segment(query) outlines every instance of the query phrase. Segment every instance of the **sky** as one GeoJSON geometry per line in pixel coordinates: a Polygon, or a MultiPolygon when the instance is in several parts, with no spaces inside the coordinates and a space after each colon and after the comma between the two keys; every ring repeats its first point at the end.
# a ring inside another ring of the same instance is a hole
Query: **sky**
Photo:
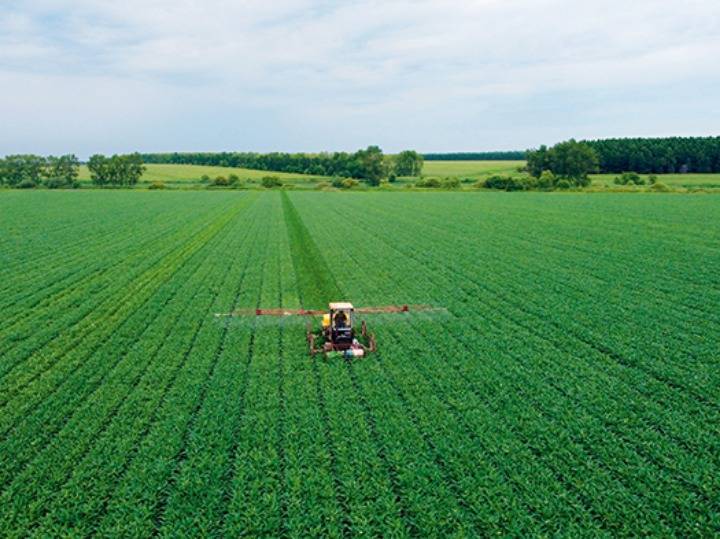
{"type": "Polygon", "coordinates": [[[0,153],[76,154],[171,151],[351,151],[376,143],[389,153],[405,149],[432,152],[526,149],[571,138],[720,134],[720,0],[422,0],[412,1],[352,0],[337,2],[314,0],[4,0],[0,9],[0,153]]]}

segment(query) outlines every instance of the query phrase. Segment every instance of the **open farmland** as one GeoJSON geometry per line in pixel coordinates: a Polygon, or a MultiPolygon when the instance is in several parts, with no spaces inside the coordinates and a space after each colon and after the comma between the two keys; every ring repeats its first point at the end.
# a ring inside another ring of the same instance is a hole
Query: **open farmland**
{"type": "Polygon", "coordinates": [[[638,535],[708,537],[720,533],[720,199],[714,196],[504,193],[138,192],[7,192],[0,195],[0,528],[10,536],[315,536],[638,535]],[[380,351],[354,363],[309,358],[302,319],[216,318],[212,314],[257,307],[316,308],[338,298],[360,305],[427,304],[445,307],[447,312],[367,316],[380,351]]]}
{"type": "MultiPolygon", "coordinates": [[[[249,169],[245,168],[176,164],[146,164],[146,169],[142,177],[141,183],[151,183],[157,181],[163,182],[170,187],[202,187],[201,177],[205,175],[213,179],[219,176],[227,177],[232,174],[238,176],[241,181],[259,183],[263,177],[274,176],[286,183],[313,183],[329,179],[325,177],[300,174],[249,169]]],[[[91,177],[87,166],[83,165],[79,170],[79,180],[89,185],[91,177]]]]}
{"type": "Polygon", "coordinates": [[[425,161],[423,165],[423,176],[432,177],[456,177],[478,179],[497,174],[502,175],[518,175],[517,169],[525,165],[525,161],[425,161]]]}
{"type": "MultiPolygon", "coordinates": [[[[673,174],[656,174],[658,181],[672,188],[679,189],[685,189],[690,191],[701,190],[715,190],[720,189],[720,174],[705,173],[707,174],[696,173],[680,174],[677,173],[673,174]]],[[[591,177],[593,186],[614,187],[614,179],[619,175],[615,174],[593,174],[591,177]]],[[[649,175],[642,175],[644,179],[649,175]]]]}

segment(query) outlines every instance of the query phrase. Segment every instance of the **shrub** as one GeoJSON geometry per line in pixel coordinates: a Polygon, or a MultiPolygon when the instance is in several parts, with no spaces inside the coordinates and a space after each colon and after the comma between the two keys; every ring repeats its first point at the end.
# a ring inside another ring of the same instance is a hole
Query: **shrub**
{"type": "Polygon", "coordinates": [[[557,182],[557,178],[550,170],[544,170],[540,176],[537,181],[538,188],[543,189],[551,189],[555,188],[557,182]]]}
{"type": "Polygon", "coordinates": [[[207,174],[205,174],[201,176],[200,181],[202,183],[210,183],[211,179],[210,178],[207,174]]]}
{"type": "Polygon", "coordinates": [[[456,177],[448,177],[441,180],[441,179],[434,177],[420,179],[415,185],[416,187],[431,188],[456,189],[461,186],[461,180],[456,177]]]}
{"type": "Polygon", "coordinates": [[[351,178],[347,178],[342,181],[342,188],[347,189],[351,189],[358,186],[360,182],[351,178]]]}
{"type": "Polygon", "coordinates": [[[645,183],[644,179],[638,174],[634,172],[624,172],[618,177],[613,180],[616,185],[644,185],[645,183]]]}
{"type": "Polygon", "coordinates": [[[655,192],[668,192],[672,190],[665,184],[661,182],[656,181],[650,185],[649,190],[655,192]]]}
{"type": "Polygon", "coordinates": [[[565,190],[569,189],[574,186],[572,184],[569,179],[563,178],[556,182],[556,188],[560,190],[565,190]]]}
{"type": "Polygon", "coordinates": [[[37,187],[37,185],[33,180],[29,179],[24,179],[17,184],[16,187],[20,189],[28,189],[37,187]]]}
{"type": "Polygon", "coordinates": [[[493,175],[485,180],[484,187],[490,189],[495,189],[509,191],[527,190],[531,188],[530,182],[524,178],[516,178],[508,176],[493,175]]]}
{"type": "Polygon", "coordinates": [[[653,185],[657,183],[657,179],[658,179],[657,175],[653,174],[652,174],[648,176],[648,183],[651,185],[653,185]]]}
{"type": "Polygon", "coordinates": [[[266,188],[270,188],[281,187],[283,184],[279,178],[275,176],[264,176],[261,182],[262,186],[266,188]]]}
{"type": "Polygon", "coordinates": [[[239,177],[235,174],[230,174],[228,177],[228,185],[232,187],[238,187],[241,185],[241,181],[239,177]]]}
{"type": "Polygon", "coordinates": [[[423,178],[417,181],[415,185],[416,187],[433,188],[437,188],[441,186],[441,182],[440,179],[433,177],[428,178],[423,178]]]}
{"type": "Polygon", "coordinates": [[[68,182],[65,178],[54,177],[46,179],[44,185],[49,189],[75,188],[78,186],[77,182],[68,182]]]}
{"type": "Polygon", "coordinates": [[[152,190],[165,189],[166,187],[163,181],[155,180],[148,187],[148,189],[152,190]]]}
{"type": "Polygon", "coordinates": [[[211,185],[218,187],[225,187],[229,185],[229,181],[226,177],[222,176],[218,176],[213,180],[211,185]]]}
{"type": "Polygon", "coordinates": [[[324,181],[317,183],[315,187],[316,190],[325,190],[332,186],[331,185],[329,182],[324,181]]]}

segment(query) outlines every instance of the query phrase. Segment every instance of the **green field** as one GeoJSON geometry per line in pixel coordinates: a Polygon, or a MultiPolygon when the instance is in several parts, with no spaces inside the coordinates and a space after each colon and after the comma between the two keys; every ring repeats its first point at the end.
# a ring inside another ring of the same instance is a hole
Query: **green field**
{"type": "MultiPolygon", "coordinates": [[[[145,173],[142,178],[142,183],[149,183],[160,180],[169,186],[184,187],[195,185],[202,186],[201,179],[204,174],[213,179],[218,176],[226,177],[235,173],[242,181],[259,183],[262,178],[268,176],[275,176],[279,178],[285,183],[312,183],[328,179],[323,177],[289,173],[264,171],[240,168],[193,165],[147,164],[145,173]]],[[[81,166],[79,179],[83,182],[89,182],[90,174],[87,166],[81,166]]]]}
{"type": "MultiPolygon", "coordinates": [[[[312,189],[324,182],[329,182],[333,179],[327,177],[226,167],[187,165],[174,165],[148,164],[139,186],[146,187],[153,182],[161,181],[169,188],[184,189],[202,189],[208,186],[200,180],[203,175],[211,177],[237,175],[247,187],[257,187],[264,176],[277,176],[284,184],[299,188],[312,189]]],[[[477,181],[494,175],[519,176],[525,174],[518,172],[518,168],[524,165],[524,161],[428,161],[424,163],[422,177],[459,178],[465,181],[465,187],[469,188],[477,181]]],[[[673,189],[684,190],[713,190],[720,189],[720,174],[667,174],[658,176],[658,180],[673,189]]],[[[616,174],[592,175],[593,186],[605,188],[618,188],[613,183],[616,174]]],[[[86,166],[80,166],[80,181],[87,186],[90,182],[90,175],[86,166]]],[[[415,182],[418,178],[400,178],[395,187],[404,187],[415,182]]]]}
{"type": "MultiPolygon", "coordinates": [[[[670,187],[675,188],[691,190],[704,189],[720,189],[720,174],[694,174],[665,174],[657,175],[658,181],[663,183],[670,187]]],[[[614,186],[613,180],[619,175],[616,174],[600,174],[591,176],[594,185],[598,185],[610,187],[614,186]]],[[[642,176],[647,179],[647,174],[642,176]]]]}
{"type": "MultiPolygon", "coordinates": [[[[423,169],[423,176],[432,177],[455,177],[473,179],[485,179],[491,175],[518,176],[524,174],[518,172],[518,168],[525,165],[525,161],[425,161],[423,169]]],[[[697,190],[702,189],[711,190],[720,189],[720,174],[659,174],[657,180],[674,189],[685,190],[697,190]]],[[[617,188],[613,181],[619,174],[599,174],[591,176],[593,186],[602,187],[617,188]]]]}
{"type": "Polygon", "coordinates": [[[332,537],[604,536],[711,537],[720,534],[720,198],[707,196],[521,193],[454,193],[188,192],[100,191],[70,192],[0,192],[0,492],[0,528],[5,536],[332,537]],[[213,314],[254,307],[318,307],[341,298],[359,305],[430,304],[447,310],[366,317],[378,340],[379,352],[359,361],[311,359],[306,352],[304,320],[245,317],[219,319],[213,314]]]}
{"type": "Polygon", "coordinates": [[[514,175],[518,174],[517,169],[525,165],[525,161],[426,161],[423,166],[423,176],[450,177],[465,177],[477,179],[495,174],[506,175],[514,175]]]}

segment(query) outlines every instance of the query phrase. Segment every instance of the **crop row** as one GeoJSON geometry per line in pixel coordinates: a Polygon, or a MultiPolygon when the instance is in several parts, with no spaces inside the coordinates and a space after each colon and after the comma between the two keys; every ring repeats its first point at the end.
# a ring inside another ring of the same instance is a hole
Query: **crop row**
{"type": "MultiPolygon", "coordinates": [[[[47,313],[64,313],[70,307],[76,306],[89,290],[101,291],[107,287],[111,288],[129,277],[127,264],[132,263],[133,255],[147,256],[147,249],[155,249],[160,238],[167,244],[184,239],[180,233],[187,236],[188,231],[197,230],[214,217],[217,208],[209,208],[192,219],[169,218],[164,212],[154,214],[140,225],[122,227],[127,234],[108,242],[105,236],[97,237],[90,234],[94,241],[77,250],[69,249],[48,256],[49,261],[37,261],[43,272],[27,271],[7,280],[8,286],[13,287],[13,293],[8,292],[2,297],[5,301],[2,307],[7,316],[7,322],[2,329],[2,337],[5,342],[11,342],[10,330],[32,315],[38,321],[38,316],[44,316],[43,323],[52,323],[56,325],[61,321],[56,318],[48,317],[47,313]],[[179,226],[181,221],[184,227],[179,226]]],[[[95,295],[87,303],[97,302],[95,295]]]]}
{"type": "MultiPolygon", "coordinates": [[[[221,219],[217,226],[207,228],[180,249],[176,250],[159,265],[149,269],[138,282],[125,289],[117,289],[117,293],[128,295],[123,302],[116,298],[109,302],[110,313],[96,312],[95,316],[101,317],[96,321],[88,321],[89,328],[95,329],[82,334],[83,325],[79,324],[67,332],[68,340],[64,335],[31,357],[31,362],[23,369],[17,371],[17,376],[4,378],[9,387],[5,396],[3,412],[0,418],[3,433],[8,431],[18,418],[25,418],[33,409],[52,395],[69,379],[78,374],[84,388],[93,387],[86,376],[97,377],[109,363],[105,360],[106,354],[103,350],[113,351],[119,347],[131,346],[137,334],[128,324],[133,315],[151,299],[157,287],[165,281],[170,280],[174,274],[194,252],[203,247],[209,239],[220,231],[231,214],[221,219]]],[[[68,398],[79,398],[77,394],[70,394],[68,398]]]]}
{"type": "MultiPolygon", "coordinates": [[[[591,197],[458,197],[453,194],[370,195],[268,192],[146,202],[134,208],[120,200],[124,223],[133,215],[146,215],[152,229],[131,228],[135,241],[119,238],[113,251],[101,243],[113,229],[104,222],[87,241],[44,257],[53,276],[46,291],[24,296],[16,280],[6,287],[16,299],[14,325],[0,330],[21,337],[8,344],[0,408],[0,527],[12,536],[312,536],[661,535],[710,536],[720,532],[717,379],[712,372],[717,281],[707,267],[685,280],[678,274],[717,255],[711,236],[692,241],[704,224],[693,211],[661,198],[661,209],[591,197]],[[303,319],[258,317],[214,318],[213,313],[251,307],[322,307],[327,301],[348,299],[358,305],[430,303],[447,307],[447,311],[367,316],[380,351],[353,363],[307,356],[303,319]],[[21,306],[37,305],[44,328],[31,328],[21,306]],[[594,234],[578,234],[588,217],[595,221],[594,234]],[[655,288],[649,283],[674,267],[676,272],[655,288]],[[705,278],[711,286],[705,298],[694,298],[705,278]],[[176,220],[167,209],[176,203],[186,218],[176,220]],[[67,266],[77,262],[84,268],[74,277],[67,266]],[[638,215],[616,214],[625,207],[638,210],[638,215]],[[643,273],[630,267],[643,261],[643,273]]],[[[70,214],[52,205],[48,213],[65,232],[97,218],[96,212],[70,214]]],[[[14,234],[0,243],[19,256],[43,247],[17,243],[14,234]]]]}
{"type": "MultiPolygon", "coordinates": [[[[624,522],[637,526],[643,522],[639,515],[627,515],[627,521],[618,519],[610,520],[613,514],[626,516],[623,507],[638,507],[637,501],[650,488],[651,497],[645,497],[639,507],[650,507],[654,505],[658,512],[678,504],[674,497],[686,498],[679,513],[679,522],[675,520],[670,523],[677,526],[708,514],[709,493],[713,491],[712,478],[713,466],[702,460],[689,456],[667,440],[650,426],[642,430],[633,422],[635,428],[620,428],[616,425],[603,425],[602,419],[613,413],[616,406],[607,396],[606,391],[616,389],[612,385],[605,387],[591,387],[589,391],[578,391],[599,375],[594,369],[590,368],[587,376],[581,374],[576,381],[572,379],[573,370],[568,368],[568,362],[576,362],[574,355],[568,352],[558,357],[559,349],[549,344],[548,340],[518,328],[513,319],[503,324],[502,319],[507,317],[497,313],[507,311],[507,302],[498,300],[478,286],[463,286],[456,292],[467,298],[454,305],[468,304],[467,308],[456,307],[463,333],[469,334],[472,340],[461,339],[456,324],[443,324],[442,328],[423,341],[421,337],[405,338],[403,333],[389,331],[381,342],[399,341],[409,347],[411,353],[404,353],[403,347],[393,348],[402,359],[415,358],[412,371],[399,376],[399,387],[416,387],[416,383],[406,383],[407,377],[421,368],[428,368],[425,379],[432,385],[424,390],[428,393],[434,393],[441,398],[446,394],[456,395],[466,404],[470,395],[477,395],[479,405],[485,397],[489,388],[484,384],[472,391],[468,385],[489,379],[497,381],[498,373],[504,373],[508,367],[523,365],[510,379],[502,383],[520,394],[504,395],[503,404],[493,409],[490,416],[468,431],[472,433],[501,412],[509,410],[507,419],[496,418],[494,422],[506,424],[514,418],[521,418],[532,412],[532,407],[529,411],[516,410],[509,407],[517,401],[526,402],[530,396],[544,395],[536,404],[540,409],[537,419],[543,430],[533,431],[533,436],[524,434],[531,428],[524,423],[517,430],[516,437],[522,435],[526,437],[525,446],[535,450],[528,459],[547,461],[546,468],[557,475],[558,479],[572,491],[574,476],[588,481],[587,473],[581,475],[571,466],[576,466],[578,471],[588,467],[586,461],[593,463],[590,469],[596,471],[595,485],[599,486],[616,484],[628,499],[623,502],[633,504],[626,506],[622,504],[603,515],[602,507],[596,508],[591,505],[587,508],[596,521],[605,524],[615,521],[615,526],[624,526],[624,522]],[[507,351],[517,347],[518,339],[532,339],[533,350],[548,349],[537,355],[544,360],[540,363],[536,358],[524,358],[522,350],[528,350],[528,346],[521,346],[518,353],[513,353],[512,363],[508,357],[499,371],[495,369],[485,373],[473,369],[462,378],[463,382],[455,381],[461,389],[452,390],[435,385],[442,365],[435,366],[433,361],[439,354],[442,364],[451,364],[454,357],[458,366],[485,365],[474,361],[469,363],[467,359],[487,347],[488,358],[507,355],[507,351]],[[586,406],[581,416],[583,420],[574,421],[572,414],[568,417],[556,416],[551,424],[563,421],[562,428],[557,427],[545,444],[557,439],[567,443],[562,437],[573,433],[572,429],[577,427],[581,442],[575,442],[578,457],[571,461],[568,455],[550,460],[544,457],[553,446],[558,452],[562,449],[561,445],[537,447],[538,434],[548,432],[548,406],[552,405],[551,410],[556,413],[574,409],[587,402],[593,405],[586,406]],[[581,435],[590,436],[584,429],[585,422],[596,427],[601,435],[590,444],[581,435]],[[490,335],[487,320],[497,321],[497,329],[490,335]],[[524,378],[518,378],[530,365],[535,370],[524,378]],[[638,464],[618,467],[621,458],[638,464]],[[443,347],[434,354],[426,352],[436,344],[443,347]],[[638,433],[644,433],[640,441],[643,451],[638,454],[638,433]],[[694,502],[687,496],[691,492],[690,496],[700,496],[704,501],[694,502]],[[476,331],[482,331],[488,335],[478,338],[476,331]],[[483,302],[472,301],[482,293],[483,302]],[[573,405],[565,404],[568,397],[574,401],[573,405]],[[697,478],[687,477],[688,472],[697,474],[697,478]],[[598,414],[598,408],[604,405],[606,410],[598,414]],[[675,462],[675,468],[668,467],[669,462],[675,462]],[[464,346],[458,348],[458,343],[464,341],[464,346]],[[619,448],[613,456],[611,449],[619,448]],[[559,371],[553,376],[553,370],[559,371]],[[607,441],[608,434],[612,437],[607,441]]],[[[383,286],[381,281],[362,286],[357,283],[368,283],[367,275],[372,272],[369,256],[374,253],[374,261],[384,259],[382,246],[376,243],[366,249],[361,246],[353,249],[354,258],[340,265],[357,268],[357,273],[364,275],[364,279],[354,279],[350,275],[346,282],[354,284],[354,293],[365,297],[379,295],[375,286],[380,286],[380,294],[392,294],[400,287],[410,288],[405,280],[406,272],[396,276],[393,284],[383,286]]],[[[411,272],[418,289],[408,293],[419,293],[444,287],[435,287],[430,283],[442,278],[442,262],[430,265],[426,259],[416,264],[409,264],[408,253],[403,253],[406,263],[403,270],[411,272]],[[423,272],[428,282],[424,283],[423,272]]],[[[639,412],[646,413],[644,408],[630,404],[619,411],[629,414],[625,421],[619,423],[620,427],[639,412]]],[[[585,492],[576,488],[578,500],[582,502],[583,498],[597,504],[597,496],[602,493],[593,494],[592,490],[585,492]]],[[[654,521],[655,531],[662,531],[666,525],[656,511],[652,519],[645,517],[649,523],[654,521]]],[[[412,244],[411,238],[393,234],[392,238],[399,244],[412,244]]],[[[346,238],[350,231],[344,230],[338,217],[336,225],[339,235],[346,238]]],[[[328,243],[327,252],[340,253],[339,246],[328,243]]],[[[444,255],[438,253],[445,266],[452,255],[449,251],[444,255]]],[[[419,330],[427,332],[427,328],[433,325],[426,324],[413,324],[419,330]]],[[[429,399],[421,392],[417,394],[417,401],[426,403],[429,399]]],[[[402,360],[392,353],[392,361],[388,363],[393,366],[402,360]]],[[[325,224],[330,218],[326,214],[317,217],[325,224]]],[[[365,215],[365,221],[370,229],[375,224],[365,215]]],[[[537,323],[533,316],[528,319],[529,326],[537,323]]],[[[457,277],[467,280],[471,275],[464,274],[457,277]]],[[[395,222],[403,220],[393,214],[395,222]]],[[[435,301],[446,299],[435,295],[435,301]]],[[[630,390],[630,399],[637,398],[630,390]]],[[[416,333],[408,328],[404,332],[416,333]]],[[[653,422],[662,418],[655,416],[653,422]]],[[[710,524],[701,521],[705,527],[710,524]]],[[[454,401],[448,401],[449,407],[454,401]]],[[[617,396],[624,403],[623,397],[617,396]]],[[[505,459],[498,459],[499,464],[505,459]]],[[[396,255],[389,251],[391,257],[396,255]]],[[[421,253],[429,252],[421,249],[421,253]]],[[[653,403],[645,402],[649,406],[653,403]]],[[[692,529],[688,523],[688,530],[692,529]]]]}
{"type": "MultiPolygon", "coordinates": [[[[88,328],[97,328],[97,320],[103,312],[102,308],[111,309],[117,306],[116,293],[118,289],[138,282],[158,265],[163,265],[168,257],[187,246],[188,231],[182,229],[164,237],[164,247],[159,249],[155,245],[157,241],[147,244],[145,249],[126,254],[123,264],[118,266],[116,272],[97,272],[78,286],[50,297],[43,303],[28,310],[26,315],[7,328],[3,337],[8,344],[4,351],[3,374],[23,364],[24,360],[57,340],[60,348],[69,349],[68,340],[72,334],[67,328],[73,328],[74,332],[83,337],[92,335],[88,328]],[[128,263],[132,269],[128,272],[128,263]]],[[[208,220],[192,223],[204,231],[212,222],[208,220]]],[[[204,232],[199,234],[197,245],[202,245],[204,232]]],[[[28,370],[23,367],[22,374],[28,376],[28,370]]]]}
{"type": "MultiPolygon", "coordinates": [[[[652,349],[653,341],[645,333],[645,345],[640,356],[634,348],[627,349],[627,343],[613,334],[602,334],[607,343],[601,346],[596,344],[597,337],[593,336],[597,323],[594,318],[583,319],[584,312],[587,312],[588,305],[579,304],[577,308],[565,316],[563,328],[566,332],[570,328],[576,332],[575,337],[587,346],[598,346],[600,352],[606,355],[608,350],[613,358],[622,361],[630,361],[625,370],[639,370],[656,378],[659,382],[676,386],[685,378],[691,381],[693,387],[684,388],[704,402],[708,400],[698,393],[708,391],[708,386],[699,384],[696,380],[699,370],[689,371],[685,364],[675,365],[662,356],[648,356],[648,349],[652,349]],[[620,353],[611,352],[615,345],[620,353]],[[578,319],[585,323],[579,324],[578,319]]],[[[425,263],[437,266],[438,275],[455,273],[462,279],[472,279],[485,295],[489,294],[508,297],[510,306],[515,305],[513,294],[523,294],[522,310],[529,311],[528,306],[535,307],[532,301],[536,295],[538,299],[535,311],[540,312],[549,307],[555,307],[560,314],[566,312],[561,303],[571,301],[573,296],[566,288],[559,303],[553,304],[555,294],[548,294],[547,290],[556,290],[551,284],[552,271],[538,279],[538,286],[530,288],[522,284],[522,279],[528,272],[515,269],[519,259],[523,260],[523,254],[503,255],[496,254],[491,262],[498,266],[507,259],[507,265],[502,268],[502,286],[497,286],[494,282],[498,280],[475,276],[473,271],[479,261],[474,257],[457,257],[452,268],[438,262],[430,255],[425,255],[425,263]]],[[[450,257],[454,251],[455,240],[449,236],[437,239],[438,251],[447,251],[443,256],[450,257]]],[[[429,251],[409,249],[401,240],[395,247],[404,256],[417,257],[417,253],[429,251]]],[[[393,217],[396,222],[402,222],[403,218],[394,212],[393,217]]],[[[400,230],[399,234],[394,234],[393,238],[402,238],[405,230],[400,230]]],[[[467,247],[468,243],[458,243],[458,248],[467,247]]],[[[595,309],[597,304],[591,304],[590,308],[595,309]]],[[[448,279],[453,279],[453,275],[448,275],[448,279]]],[[[425,238],[433,235],[426,233],[425,238]]]]}
{"type": "MultiPolygon", "coordinates": [[[[3,497],[18,507],[16,515],[26,519],[29,526],[39,516],[28,508],[48,512],[47,499],[55,495],[55,488],[70,480],[61,492],[69,492],[72,499],[77,500],[81,491],[87,496],[109,483],[92,483],[103,459],[129,458],[122,446],[132,442],[132,438],[124,435],[125,429],[139,429],[151,411],[153,395],[168,391],[181,372],[180,365],[188,362],[191,350],[189,342],[198,342],[197,333],[183,330],[194,328],[198,308],[205,312],[200,298],[212,298],[222,283],[212,283],[223,275],[218,269],[229,267],[215,257],[209,259],[198,254],[177,275],[180,280],[172,286],[163,286],[153,300],[161,309],[151,314],[155,319],[134,318],[135,331],[142,330],[143,346],[136,346],[119,356],[109,372],[94,386],[81,377],[75,379],[76,389],[70,384],[64,385],[58,394],[61,401],[49,404],[30,424],[45,429],[39,434],[52,433],[52,423],[62,427],[49,443],[3,493],[3,497]],[[66,405],[70,413],[70,420],[63,426],[60,411],[66,405]],[[75,391],[83,392],[91,387],[96,388],[82,400],[74,399],[75,391]],[[78,460],[88,463],[89,475],[84,475],[83,466],[76,467],[78,460]],[[121,444],[111,452],[107,444],[121,444]],[[34,500],[29,505],[22,493],[34,500]]],[[[223,241],[216,249],[221,253],[239,241],[232,233],[243,229],[241,220],[207,245],[223,241]]],[[[9,438],[17,450],[5,452],[14,466],[28,459],[17,459],[17,451],[23,451],[22,437],[17,435],[9,438]]],[[[37,440],[38,433],[24,429],[30,440],[37,440]]],[[[84,503],[101,503],[103,498],[88,497],[84,503]]],[[[49,513],[55,517],[68,513],[60,512],[49,513]]],[[[113,474],[99,475],[109,479],[113,474]]],[[[54,500],[66,499],[62,495],[54,500]]]]}
{"type": "MultiPolygon", "coordinates": [[[[511,301],[507,301],[507,294],[503,291],[499,293],[488,288],[487,284],[487,280],[478,280],[469,273],[467,274],[459,274],[462,279],[460,286],[469,286],[468,280],[472,280],[472,287],[476,289],[468,292],[475,295],[482,294],[484,298],[491,298],[495,295],[500,297],[503,305],[503,310],[497,311],[507,317],[508,312],[519,313],[511,319],[514,324],[523,324],[523,318],[527,316],[528,294],[526,293],[522,306],[519,307],[511,301]]],[[[671,394],[681,400],[677,403],[683,405],[676,407],[681,410],[688,409],[695,409],[699,406],[692,401],[688,402],[684,394],[680,394],[672,388],[668,391],[667,387],[658,384],[658,390],[662,391],[663,396],[662,400],[667,400],[668,395],[671,394]]],[[[548,324],[552,330],[567,333],[565,328],[559,328],[552,321],[548,324]]],[[[628,369],[624,366],[620,366],[619,369],[623,375],[627,376],[628,369]]],[[[699,413],[703,414],[703,418],[709,411],[700,406],[699,413]]],[[[442,275],[442,270],[439,266],[435,269],[437,275],[442,275]]],[[[561,335],[560,341],[567,341],[565,335],[561,335]]],[[[641,378],[646,376],[641,370],[638,374],[641,378]]],[[[707,425],[702,424],[702,428],[707,430],[707,425]]],[[[532,331],[537,331],[537,328],[531,328],[532,331]]],[[[581,349],[588,347],[582,345],[581,349]]],[[[706,440],[711,443],[711,438],[706,440]]],[[[576,345],[572,349],[577,350],[576,345]]],[[[539,314],[538,318],[543,318],[539,314]]],[[[594,348],[592,351],[597,352],[594,348]]]]}

